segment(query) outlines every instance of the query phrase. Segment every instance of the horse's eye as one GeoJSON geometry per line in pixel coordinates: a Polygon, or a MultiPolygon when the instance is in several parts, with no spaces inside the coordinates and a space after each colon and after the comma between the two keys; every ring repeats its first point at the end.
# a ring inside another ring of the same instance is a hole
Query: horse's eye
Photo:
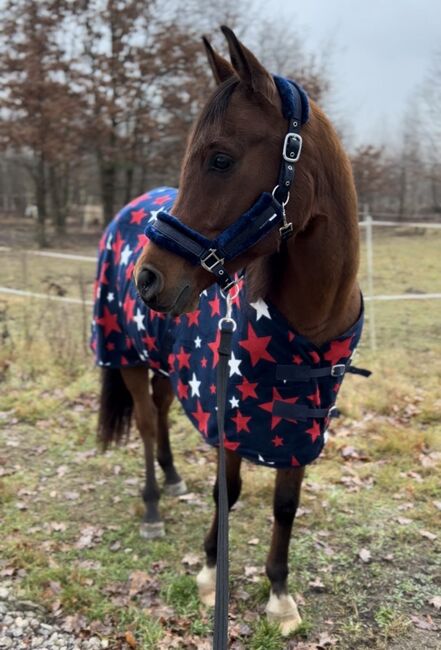
{"type": "Polygon", "coordinates": [[[229,170],[233,164],[233,159],[229,156],[225,154],[217,153],[211,158],[210,163],[210,168],[214,170],[223,172],[229,170]]]}

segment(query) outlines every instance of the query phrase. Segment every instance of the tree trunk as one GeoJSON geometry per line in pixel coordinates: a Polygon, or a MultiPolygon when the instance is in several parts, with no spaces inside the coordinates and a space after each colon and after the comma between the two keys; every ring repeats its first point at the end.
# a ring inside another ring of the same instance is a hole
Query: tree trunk
{"type": "Polygon", "coordinates": [[[36,192],[36,200],[38,213],[37,218],[36,238],[39,248],[47,247],[46,230],[46,202],[47,196],[45,172],[45,164],[44,157],[41,156],[38,162],[36,175],[34,176],[36,192]]]}
{"type": "Polygon", "coordinates": [[[101,193],[105,224],[107,224],[113,219],[115,210],[115,192],[116,170],[116,164],[112,161],[100,161],[101,193]]]}
{"type": "Polygon", "coordinates": [[[54,212],[54,222],[57,234],[60,235],[64,235],[66,231],[66,195],[65,188],[67,181],[66,177],[64,175],[61,181],[57,174],[55,166],[51,165],[49,169],[49,177],[50,185],[51,201],[54,212]]]}

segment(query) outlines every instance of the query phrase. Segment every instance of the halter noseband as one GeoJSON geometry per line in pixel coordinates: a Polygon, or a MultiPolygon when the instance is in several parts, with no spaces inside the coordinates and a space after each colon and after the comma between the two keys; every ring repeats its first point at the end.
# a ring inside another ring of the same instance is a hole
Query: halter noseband
{"type": "Polygon", "coordinates": [[[274,80],[281,98],[283,115],[288,121],[288,129],[283,143],[282,158],[277,184],[271,193],[263,192],[255,203],[232,224],[222,231],[215,239],[211,240],[184,224],[176,217],[164,211],[157,212],[156,217],[148,222],[145,233],[153,242],[186,259],[195,265],[200,265],[215,276],[217,282],[224,291],[230,289],[235,283],[223,265],[251,248],[281,222],[279,229],[281,239],[285,240],[293,234],[293,225],[286,220],[285,207],[289,200],[289,194],[295,173],[295,164],[299,159],[302,147],[302,138],[300,134],[301,125],[307,121],[309,114],[309,104],[306,94],[302,88],[294,82],[274,75],[274,80]]]}

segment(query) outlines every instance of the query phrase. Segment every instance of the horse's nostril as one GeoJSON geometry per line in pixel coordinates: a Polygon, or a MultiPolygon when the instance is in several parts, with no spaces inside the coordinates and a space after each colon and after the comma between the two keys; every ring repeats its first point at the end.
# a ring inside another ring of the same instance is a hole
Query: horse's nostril
{"type": "Polygon", "coordinates": [[[138,275],[137,282],[137,288],[141,295],[145,299],[150,299],[156,295],[161,290],[162,284],[162,277],[160,272],[150,267],[143,267],[138,275]]]}

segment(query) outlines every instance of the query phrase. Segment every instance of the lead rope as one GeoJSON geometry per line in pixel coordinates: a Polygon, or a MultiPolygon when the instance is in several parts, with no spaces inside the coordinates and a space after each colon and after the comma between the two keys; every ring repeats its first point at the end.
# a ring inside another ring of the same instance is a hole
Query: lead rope
{"type": "Polygon", "coordinates": [[[236,327],[236,323],[232,317],[232,298],[229,293],[226,300],[227,304],[226,316],[219,321],[220,339],[218,351],[219,357],[217,372],[217,419],[219,446],[218,457],[218,524],[217,547],[216,586],[213,643],[213,650],[228,650],[228,615],[229,593],[229,514],[224,441],[225,440],[224,425],[229,369],[228,363],[231,355],[232,343],[232,337],[236,327]]]}

